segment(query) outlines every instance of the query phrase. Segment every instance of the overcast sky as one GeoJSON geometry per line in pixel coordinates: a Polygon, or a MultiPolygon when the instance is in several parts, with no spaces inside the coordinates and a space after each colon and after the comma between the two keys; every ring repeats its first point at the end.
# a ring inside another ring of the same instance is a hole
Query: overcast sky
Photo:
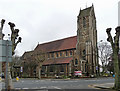
{"type": "Polygon", "coordinates": [[[21,56],[25,51],[29,51],[34,49],[37,45],[38,44],[47,42],[51,41],[68,37],[77,35],[77,17],[79,13],[80,8],[83,9],[87,7],[90,7],[92,4],[92,2],[94,6],[97,23],[98,39],[98,43],[101,39],[102,40],[106,41],[107,36],[105,30],[106,32],[106,28],[110,27],[113,28],[113,32],[116,26],[117,28],[118,22],[118,1],[120,0],[1,0],[0,3],[0,20],[3,19],[7,20],[6,21],[6,23],[4,27],[3,33],[6,35],[4,39],[7,39],[7,34],[11,33],[9,27],[7,23],[10,22],[11,22],[15,23],[16,27],[14,28],[18,28],[20,30],[19,34],[22,38],[22,42],[19,44],[18,45],[16,51],[16,55],[20,55],[21,56]]]}

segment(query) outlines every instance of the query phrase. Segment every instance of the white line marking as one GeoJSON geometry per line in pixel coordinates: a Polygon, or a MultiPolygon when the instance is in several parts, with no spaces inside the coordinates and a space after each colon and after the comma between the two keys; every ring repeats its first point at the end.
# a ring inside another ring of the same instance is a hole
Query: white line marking
{"type": "Polygon", "coordinates": [[[25,89],[30,89],[28,88],[22,88],[25,89]]]}
{"type": "Polygon", "coordinates": [[[50,86],[56,89],[61,89],[61,88],[54,86],[50,86]]]}
{"type": "Polygon", "coordinates": [[[46,87],[39,87],[42,88],[48,88],[46,87]]]}
{"type": "Polygon", "coordinates": [[[17,89],[22,89],[20,88],[14,88],[17,89]]]}

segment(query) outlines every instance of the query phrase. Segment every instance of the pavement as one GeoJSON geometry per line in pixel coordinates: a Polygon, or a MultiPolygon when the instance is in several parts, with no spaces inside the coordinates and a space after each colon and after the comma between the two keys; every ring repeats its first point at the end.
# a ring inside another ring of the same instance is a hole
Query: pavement
{"type": "Polygon", "coordinates": [[[101,89],[110,89],[110,91],[113,90],[111,91],[116,91],[111,89],[114,87],[114,83],[105,83],[103,84],[95,84],[89,85],[89,87],[101,89]]]}

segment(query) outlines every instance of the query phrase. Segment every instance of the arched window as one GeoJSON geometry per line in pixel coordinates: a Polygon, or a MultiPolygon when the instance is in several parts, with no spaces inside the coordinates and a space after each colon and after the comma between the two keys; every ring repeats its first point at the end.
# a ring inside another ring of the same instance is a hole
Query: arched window
{"type": "Polygon", "coordinates": [[[86,20],[84,16],[83,19],[83,27],[86,27],[86,20]]]}
{"type": "Polygon", "coordinates": [[[75,59],[75,65],[78,65],[78,61],[79,60],[75,59]]]}
{"type": "Polygon", "coordinates": [[[62,52],[60,52],[60,56],[62,56],[62,52]]]}
{"type": "Polygon", "coordinates": [[[70,56],[74,55],[73,54],[72,50],[70,50],[70,56]]]}
{"type": "Polygon", "coordinates": [[[54,57],[54,53],[51,53],[51,57],[53,58],[54,57]]]}
{"type": "Polygon", "coordinates": [[[66,50],[66,56],[68,56],[68,52],[66,50]]]}
{"type": "Polygon", "coordinates": [[[48,58],[50,58],[50,54],[48,52],[48,58]]]}
{"type": "Polygon", "coordinates": [[[60,71],[63,72],[64,72],[64,65],[60,65],[60,71]]]}
{"type": "Polygon", "coordinates": [[[50,68],[50,72],[53,72],[53,65],[51,65],[50,68]]]}
{"type": "Polygon", "coordinates": [[[84,48],[83,53],[83,55],[86,55],[86,50],[84,48]]]}
{"type": "Polygon", "coordinates": [[[84,48],[83,53],[83,60],[86,60],[86,50],[84,48]]]}
{"type": "Polygon", "coordinates": [[[58,53],[56,51],[56,57],[59,57],[58,53]]]}

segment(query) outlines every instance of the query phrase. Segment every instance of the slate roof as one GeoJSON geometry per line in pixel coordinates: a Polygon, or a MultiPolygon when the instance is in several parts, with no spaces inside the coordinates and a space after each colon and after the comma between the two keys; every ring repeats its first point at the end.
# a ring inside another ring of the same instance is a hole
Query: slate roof
{"type": "Polygon", "coordinates": [[[77,36],[71,36],[73,37],[63,38],[65,39],[56,40],[54,41],[41,44],[38,44],[36,48],[35,47],[35,51],[39,51],[48,52],[59,51],[69,49],[76,48],[77,40],[77,36]]]}
{"type": "Polygon", "coordinates": [[[44,61],[42,65],[45,66],[45,65],[58,64],[65,64],[70,63],[70,61],[74,58],[72,57],[64,57],[66,58],[61,58],[49,59],[45,61],[44,61]]]}

